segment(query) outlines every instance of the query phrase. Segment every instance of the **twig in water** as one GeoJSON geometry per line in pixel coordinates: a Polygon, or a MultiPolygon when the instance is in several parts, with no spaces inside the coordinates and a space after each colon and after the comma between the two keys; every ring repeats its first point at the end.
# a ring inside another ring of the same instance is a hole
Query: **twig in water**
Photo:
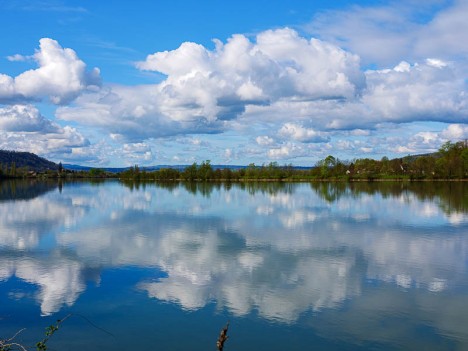
{"type": "Polygon", "coordinates": [[[0,340],[0,351],[6,350],[4,351],[12,350],[15,348],[17,348],[21,350],[26,351],[25,347],[22,345],[13,341],[17,336],[18,335],[26,329],[24,328],[15,333],[15,335],[8,339],[0,340]]]}
{"type": "Polygon", "coordinates": [[[47,350],[47,348],[46,344],[49,339],[59,328],[60,324],[70,317],[73,314],[69,314],[61,320],[59,319],[55,325],[50,325],[50,326],[46,328],[46,337],[42,340],[36,343],[36,349],[39,351],[43,351],[47,350]]]}
{"type": "Polygon", "coordinates": [[[223,351],[225,341],[228,339],[227,332],[228,332],[229,322],[226,325],[221,331],[216,344],[219,351],[223,351]]]}
{"type": "MultiPolygon", "coordinates": [[[[89,324],[95,328],[115,338],[113,334],[106,330],[98,326],[84,316],[79,314],[71,313],[62,319],[57,320],[56,324],[52,324],[46,328],[45,337],[40,341],[35,344],[36,351],[46,351],[48,348],[47,343],[54,333],[58,330],[60,326],[64,321],[72,316],[76,316],[82,318],[89,324]]],[[[25,327],[14,334],[11,338],[7,339],[0,339],[0,351],[11,351],[15,350],[26,351],[33,347],[26,347],[21,344],[14,342],[14,340],[19,334],[25,330],[25,327]]]]}

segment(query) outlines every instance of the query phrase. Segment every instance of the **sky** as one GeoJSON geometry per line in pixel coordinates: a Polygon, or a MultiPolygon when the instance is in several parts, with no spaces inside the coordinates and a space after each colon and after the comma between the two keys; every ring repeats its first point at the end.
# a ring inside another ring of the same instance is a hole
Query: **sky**
{"type": "Polygon", "coordinates": [[[306,0],[230,1],[147,0],[133,1],[0,0],[0,149],[32,152],[56,162],[107,167],[190,164],[210,160],[212,164],[240,165],[276,163],[310,167],[330,154],[341,159],[396,157],[433,152],[444,143],[468,139],[468,0],[344,1],[306,0]]]}

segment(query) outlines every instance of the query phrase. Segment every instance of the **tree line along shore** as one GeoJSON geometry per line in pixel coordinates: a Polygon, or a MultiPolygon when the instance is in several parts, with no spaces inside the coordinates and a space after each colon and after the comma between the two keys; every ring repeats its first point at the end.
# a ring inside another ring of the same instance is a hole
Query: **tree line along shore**
{"type": "Polygon", "coordinates": [[[391,159],[384,157],[379,160],[367,158],[361,158],[350,161],[343,161],[330,155],[319,161],[311,168],[296,168],[292,165],[280,165],[276,162],[260,165],[251,164],[245,167],[232,168],[227,166],[223,168],[211,166],[210,161],[204,161],[199,164],[195,163],[179,169],[170,167],[153,170],[148,170],[137,165],[128,168],[120,172],[110,172],[100,168],[92,168],[88,170],[72,170],[64,168],[61,163],[52,168],[38,169],[26,166],[18,167],[16,160],[6,163],[0,163],[0,178],[62,178],[66,179],[87,178],[117,178],[125,180],[144,181],[312,181],[316,180],[357,181],[390,180],[468,180],[468,145],[466,140],[458,142],[446,142],[436,153],[425,155],[409,156],[391,159]]]}

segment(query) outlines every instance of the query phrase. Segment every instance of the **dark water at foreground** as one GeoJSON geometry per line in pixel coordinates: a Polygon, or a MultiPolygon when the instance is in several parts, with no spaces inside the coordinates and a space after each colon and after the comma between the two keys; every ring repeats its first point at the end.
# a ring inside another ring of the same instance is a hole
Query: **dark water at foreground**
{"type": "Polygon", "coordinates": [[[230,327],[226,350],[468,350],[468,183],[277,184],[273,183],[231,185],[215,184],[126,185],[113,181],[101,183],[52,183],[0,182],[0,338],[6,338],[25,327],[17,340],[29,346],[44,336],[44,327],[73,312],[49,342],[50,350],[214,350],[219,331],[229,319],[230,327]]]}

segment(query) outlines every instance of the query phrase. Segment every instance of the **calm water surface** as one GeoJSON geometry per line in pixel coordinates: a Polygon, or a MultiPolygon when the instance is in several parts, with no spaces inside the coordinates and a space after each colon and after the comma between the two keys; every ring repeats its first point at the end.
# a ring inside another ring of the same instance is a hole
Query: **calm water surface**
{"type": "Polygon", "coordinates": [[[220,328],[230,321],[229,339],[224,350],[468,350],[468,183],[274,184],[124,184],[114,180],[101,183],[0,182],[0,338],[11,337],[18,329],[27,328],[16,340],[29,346],[44,336],[44,327],[72,313],[48,344],[51,349],[62,350],[214,350],[220,328]]]}

